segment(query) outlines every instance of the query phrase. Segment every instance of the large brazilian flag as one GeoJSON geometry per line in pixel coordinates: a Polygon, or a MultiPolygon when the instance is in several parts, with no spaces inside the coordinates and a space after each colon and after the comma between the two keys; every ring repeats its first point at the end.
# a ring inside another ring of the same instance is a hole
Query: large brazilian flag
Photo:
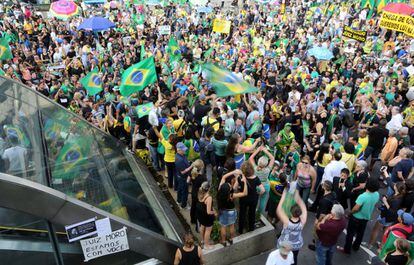
{"type": "Polygon", "coordinates": [[[215,89],[217,96],[222,97],[240,94],[250,93],[259,91],[258,89],[252,86],[247,82],[238,76],[234,73],[219,67],[213,64],[208,63],[203,65],[202,69],[205,74],[207,79],[215,89]]]}
{"type": "Polygon", "coordinates": [[[89,96],[93,96],[101,92],[103,88],[102,87],[102,80],[100,76],[97,68],[96,67],[93,71],[89,72],[86,76],[81,79],[80,78],[80,82],[85,89],[86,89],[89,96]]]}
{"type": "Polygon", "coordinates": [[[84,135],[86,136],[73,138],[69,138],[64,144],[60,150],[57,157],[52,174],[54,179],[73,179],[78,177],[85,164],[87,165],[90,154],[90,148],[93,141],[93,137],[84,135]]]}
{"type": "Polygon", "coordinates": [[[155,67],[154,57],[150,57],[138,63],[133,65],[126,70],[125,71],[122,76],[122,82],[120,87],[120,91],[123,96],[129,96],[133,93],[143,90],[147,86],[157,81],[157,77],[155,67]]]}

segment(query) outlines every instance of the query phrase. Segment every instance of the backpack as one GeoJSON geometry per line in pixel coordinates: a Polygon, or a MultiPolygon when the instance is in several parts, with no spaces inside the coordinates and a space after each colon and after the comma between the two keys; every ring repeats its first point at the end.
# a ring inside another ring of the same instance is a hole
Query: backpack
{"type": "Polygon", "coordinates": [[[211,142],[206,140],[205,138],[201,138],[198,142],[198,147],[200,155],[200,157],[206,165],[210,164],[214,164],[214,157],[215,159],[214,152],[214,146],[211,142]]]}
{"type": "Polygon", "coordinates": [[[406,239],[409,241],[414,241],[414,228],[412,225],[411,228],[411,232],[409,232],[404,229],[397,227],[391,229],[390,232],[395,231],[397,231],[405,235],[406,239]]]}
{"type": "Polygon", "coordinates": [[[342,123],[345,127],[350,128],[354,126],[355,124],[354,116],[352,112],[348,110],[345,110],[344,114],[342,118],[342,123]]]}
{"type": "Polygon", "coordinates": [[[213,130],[213,126],[219,123],[219,121],[217,121],[217,120],[210,124],[210,117],[207,117],[206,120],[206,125],[203,126],[203,130],[202,135],[204,137],[206,132],[208,132],[206,131],[210,129],[208,128],[212,128],[213,130]]]}

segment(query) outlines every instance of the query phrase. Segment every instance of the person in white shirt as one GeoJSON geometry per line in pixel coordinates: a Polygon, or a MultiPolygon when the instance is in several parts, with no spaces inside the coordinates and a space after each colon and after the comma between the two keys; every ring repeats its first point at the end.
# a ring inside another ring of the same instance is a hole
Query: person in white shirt
{"type": "Polygon", "coordinates": [[[280,245],[279,249],[276,250],[271,252],[268,257],[266,263],[266,265],[290,265],[294,264],[293,254],[291,250],[292,249],[291,245],[287,242],[281,242],[280,245]]]}
{"type": "Polygon", "coordinates": [[[19,141],[17,136],[15,135],[10,135],[8,136],[10,143],[11,141],[12,146],[6,149],[3,154],[2,158],[6,164],[7,172],[8,173],[14,176],[24,177],[26,176],[27,160],[27,152],[26,148],[19,146],[19,141]]]}
{"type": "Polygon", "coordinates": [[[335,152],[334,155],[334,160],[331,161],[325,168],[321,183],[326,182],[324,181],[328,180],[332,182],[334,177],[338,177],[341,175],[341,171],[343,168],[347,168],[347,166],[345,162],[341,161],[342,155],[340,152],[335,152]]]}
{"type": "Polygon", "coordinates": [[[389,122],[387,123],[386,128],[387,130],[391,130],[392,129],[398,131],[401,127],[402,129],[403,116],[401,115],[399,107],[395,106],[391,109],[392,116],[389,122]]]}

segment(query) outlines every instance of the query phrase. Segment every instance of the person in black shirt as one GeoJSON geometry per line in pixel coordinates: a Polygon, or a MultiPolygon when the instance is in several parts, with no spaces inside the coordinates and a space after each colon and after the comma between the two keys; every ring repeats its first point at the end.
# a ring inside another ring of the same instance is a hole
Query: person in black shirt
{"type": "Polygon", "coordinates": [[[369,130],[369,142],[364,154],[364,160],[367,160],[370,156],[371,158],[371,163],[369,169],[371,171],[374,164],[378,158],[381,150],[385,141],[388,136],[389,132],[388,131],[385,127],[387,123],[387,119],[381,119],[379,123],[379,125],[376,125],[369,130]]]}
{"type": "Polygon", "coordinates": [[[414,179],[412,178],[405,180],[406,191],[402,202],[401,207],[405,212],[411,212],[413,207],[414,201],[414,179]]]}
{"type": "Polygon", "coordinates": [[[211,109],[211,107],[208,103],[207,105],[207,99],[205,95],[203,94],[202,93],[199,97],[199,101],[195,103],[194,110],[194,118],[197,123],[200,127],[201,129],[201,122],[203,117],[206,116],[211,109]]]}
{"type": "MultiPolygon", "coordinates": [[[[240,205],[239,228],[239,234],[243,233],[245,224],[246,216],[248,220],[248,231],[253,231],[254,229],[256,208],[257,206],[259,195],[264,194],[265,190],[263,185],[258,177],[254,175],[254,168],[250,162],[247,161],[242,164],[241,169],[243,173],[247,180],[246,182],[248,187],[248,191],[246,196],[240,199],[240,205]],[[256,190],[257,186],[260,189],[259,194],[256,190]]],[[[240,183],[243,189],[246,184],[240,183]]]]}
{"type": "Polygon", "coordinates": [[[332,192],[333,188],[333,183],[330,181],[326,180],[322,185],[323,191],[324,189],[324,194],[318,205],[318,208],[316,212],[316,218],[319,219],[327,214],[331,212],[332,207],[336,200],[336,195],[332,192]]]}
{"type": "Polygon", "coordinates": [[[342,205],[345,210],[348,208],[348,199],[350,195],[350,193],[352,189],[352,183],[350,177],[349,179],[350,172],[348,168],[341,169],[341,173],[340,177],[334,177],[333,180],[333,191],[335,194],[338,202],[342,205]]]}

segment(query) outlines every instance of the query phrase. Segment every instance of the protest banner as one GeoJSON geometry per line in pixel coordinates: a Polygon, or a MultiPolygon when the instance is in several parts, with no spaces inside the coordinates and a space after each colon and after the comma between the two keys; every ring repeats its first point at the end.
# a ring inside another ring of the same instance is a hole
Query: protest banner
{"type": "Polygon", "coordinates": [[[344,28],[342,36],[345,37],[356,40],[361,42],[365,42],[366,41],[367,33],[366,31],[359,30],[355,30],[348,26],[344,26],[344,28]]]}
{"type": "Polygon", "coordinates": [[[102,256],[113,254],[123,251],[129,250],[128,238],[127,237],[126,227],[123,228],[106,235],[96,237],[83,240],[80,241],[85,259],[85,262],[102,256]]]}
{"type": "Polygon", "coordinates": [[[216,18],[213,23],[213,31],[219,33],[224,33],[228,34],[230,32],[231,22],[229,21],[218,19],[216,18]]]}
{"type": "Polygon", "coordinates": [[[167,25],[162,25],[164,26],[159,26],[158,29],[159,34],[162,35],[170,35],[171,33],[171,26],[167,25]]]}
{"type": "Polygon", "coordinates": [[[407,35],[411,37],[414,37],[414,18],[411,17],[406,15],[396,14],[384,11],[382,14],[380,22],[380,27],[405,33],[407,35]]]}

